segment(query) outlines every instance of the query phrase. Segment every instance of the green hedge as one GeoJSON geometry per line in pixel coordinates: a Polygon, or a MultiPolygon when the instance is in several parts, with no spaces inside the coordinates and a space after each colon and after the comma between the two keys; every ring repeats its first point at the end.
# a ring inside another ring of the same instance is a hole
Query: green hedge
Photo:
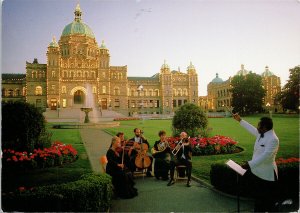
{"type": "Polygon", "coordinates": [[[39,211],[43,212],[47,211],[64,212],[68,211],[77,212],[99,212],[108,211],[111,204],[112,192],[111,176],[105,174],[99,175],[90,173],[82,176],[79,180],[63,184],[43,186],[28,190],[19,190],[19,192],[2,195],[2,209],[5,211],[39,211]]]}
{"type": "MultiPolygon", "coordinates": [[[[293,163],[279,164],[278,167],[278,177],[279,175],[278,184],[279,199],[296,198],[298,199],[299,183],[299,162],[291,162],[293,163]]],[[[236,195],[237,189],[237,176],[235,172],[231,169],[223,162],[221,163],[216,163],[211,165],[211,169],[210,174],[211,184],[217,189],[224,192],[231,194],[236,195]]],[[[246,179],[244,175],[244,177],[239,176],[239,189],[240,195],[247,197],[252,197],[249,191],[252,187],[246,179]]]]}

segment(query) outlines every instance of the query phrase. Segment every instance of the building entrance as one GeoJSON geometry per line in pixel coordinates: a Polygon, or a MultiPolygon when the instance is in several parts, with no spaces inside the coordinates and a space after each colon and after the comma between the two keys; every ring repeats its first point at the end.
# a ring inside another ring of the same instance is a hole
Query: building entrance
{"type": "Polygon", "coordinates": [[[74,94],[74,104],[84,104],[85,96],[83,91],[79,90],[77,90],[74,94]]]}
{"type": "Polygon", "coordinates": [[[101,106],[103,110],[106,110],[107,108],[107,99],[106,98],[102,98],[101,101],[101,106]]]}

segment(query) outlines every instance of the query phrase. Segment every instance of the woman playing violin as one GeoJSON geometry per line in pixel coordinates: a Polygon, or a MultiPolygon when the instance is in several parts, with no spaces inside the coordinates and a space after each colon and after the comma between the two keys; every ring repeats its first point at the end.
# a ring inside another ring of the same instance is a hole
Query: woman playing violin
{"type": "Polygon", "coordinates": [[[120,138],[116,136],[114,136],[111,143],[111,147],[107,152],[106,156],[108,161],[106,168],[106,172],[111,176],[112,176],[112,183],[114,186],[115,192],[118,197],[123,198],[132,198],[136,196],[137,194],[137,189],[133,187],[134,183],[132,178],[131,173],[126,172],[126,168],[123,161],[124,161],[123,154],[118,152],[118,150],[121,146],[120,138]]]}

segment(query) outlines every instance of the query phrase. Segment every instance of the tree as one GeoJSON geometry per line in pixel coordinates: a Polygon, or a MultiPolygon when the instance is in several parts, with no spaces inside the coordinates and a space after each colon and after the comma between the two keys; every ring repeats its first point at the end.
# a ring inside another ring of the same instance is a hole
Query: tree
{"type": "Polygon", "coordinates": [[[249,74],[245,75],[240,75],[234,76],[231,82],[232,88],[231,90],[232,94],[232,108],[233,106],[235,112],[239,112],[241,114],[251,114],[253,113],[262,111],[263,99],[265,95],[265,90],[263,87],[262,79],[261,76],[251,72],[249,74]]]}
{"type": "Polygon", "coordinates": [[[290,72],[289,79],[285,85],[280,93],[278,93],[275,99],[277,101],[282,105],[283,109],[287,109],[296,111],[299,110],[299,86],[300,70],[300,66],[297,66],[293,68],[288,71],[290,72]]]}
{"type": "Polygon", "coordinates": [[[45,119],[41,112],[33,105],[23,102],[2,102],[2,149],[7,148],[13,149],[17,151],[23,151],[32,152],[34,148],[42,148],[47,147],[51,145],[50,136],[46,131],[45,126],[45,119]]]}
{"type": "Polygon", "coordinates": [[[173,135],[173,136],[177,136],[180,132],[184,131],[188,133],[191,137],[194,137],[198,135],[200,131],[206,128],[208,123],[208,120],[206,115],[202,109],[194,104],[190,103],[187,103],[182,106],[176,111],[172,121],[173,135]]]}

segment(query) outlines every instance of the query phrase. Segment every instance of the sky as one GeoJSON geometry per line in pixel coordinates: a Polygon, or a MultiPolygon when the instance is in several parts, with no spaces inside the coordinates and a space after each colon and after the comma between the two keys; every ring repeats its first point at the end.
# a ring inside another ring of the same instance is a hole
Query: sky
{"type": "Polygon", "coordinates": [[[243,63],[246,70],[261,74],[267,65],[270,71],[281,78],[281,87],[285,84],[289,76],[289,70],[300,64],[300,0],[125,0],[2,0],[1,73],[26,73],[26,61],[32,62],[36,57],[40,63],[46,63],[46,50],[54,35],[59,40],[64,27],[74,20],[75,7],[79,2],[82,12],[82,21],[92,29],[99,47],[103,39],[110,52],[110,66],[122,66],[127,65],[128,76],[141,76],[150,77],[159,72],[165,59],[171,70],[179,70],[185,73],[191,61],[195,67],[198,75],[199,89],[199,96],[207,95],[207,84],[214,79],[217,72],[224,81],[235,75],[243,63]]]}

